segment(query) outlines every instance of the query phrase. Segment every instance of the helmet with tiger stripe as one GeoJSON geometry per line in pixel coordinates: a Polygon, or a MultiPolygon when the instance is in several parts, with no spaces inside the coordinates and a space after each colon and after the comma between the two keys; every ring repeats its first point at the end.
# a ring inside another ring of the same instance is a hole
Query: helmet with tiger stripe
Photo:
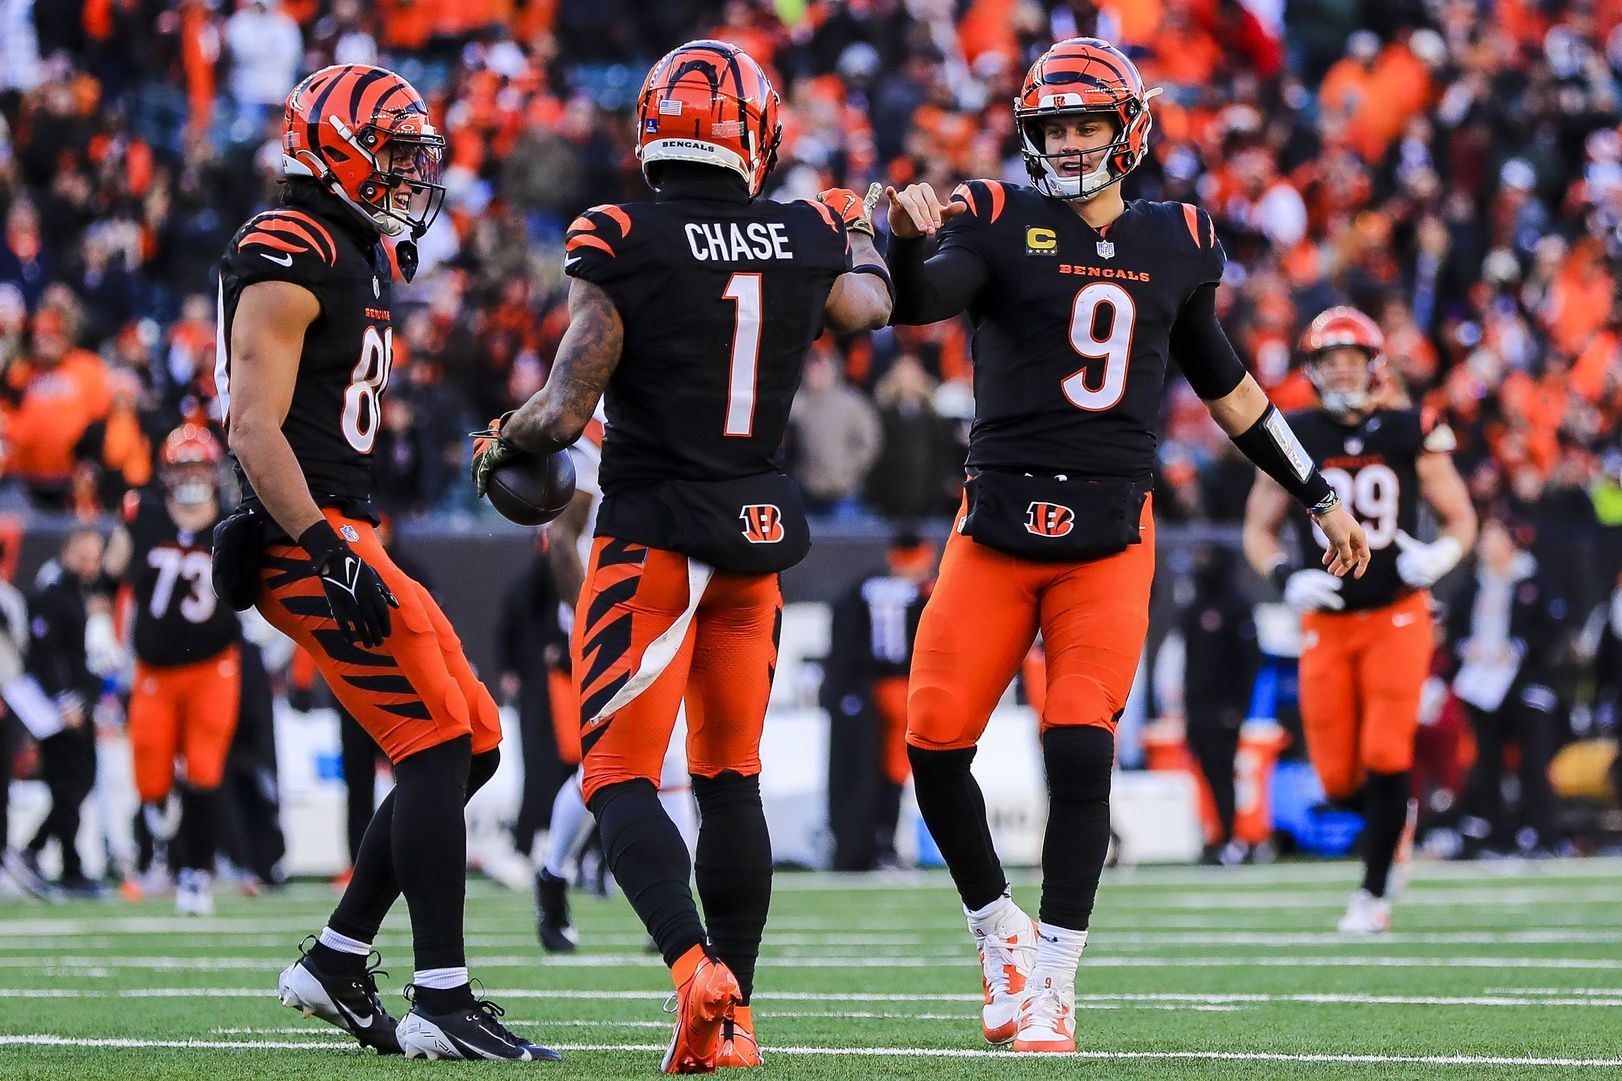
{"type": "Polygon", "coordinates": [[[422,236],[439,212],[445,196],[443,180],[445,140],[432,125],[424,99],[408,81],[393,71],[369,65],[345,64],[326,67],[303,79],[287,98],[284,117],[283,175],[313,178],[382,233],[395,237],[409,230],[414,238],[422,236]]]}
{"type": "Polygon", "coordinates": [[[1158,87],[1146,90],[1136,66],[1117,47],[1099,38],[1081,37],[1060,41],[1035,61],[1014,104],[1022,155],[1035,189],[1054,198],[1088,200],[1126,177],[1146,157],[1152,120],[1148,102],[1163,91],[1158,87]],[[1088,154],[1104,152],[1097,168],[1070,177],[1059,169],[1059,158],[1074,158],[1075,154],[1047,154],[1042,122],[1055,117],[1070,117],[1080,114],[1103,114],[1117,127],[1113,142],[1088,154]]]}
{"type": "Polygon", "coordinates": [[[751,198],[757,196],[775,163],[781,132],[779,97],[761,66],[739,47],[719,40],[694,40],[674,48],[652,67],[639,94],[636,113],[637,155],[646,177],[652,164],[667,161],[682,161],[717,166],[734,172],[744,180],[751,198]]]}

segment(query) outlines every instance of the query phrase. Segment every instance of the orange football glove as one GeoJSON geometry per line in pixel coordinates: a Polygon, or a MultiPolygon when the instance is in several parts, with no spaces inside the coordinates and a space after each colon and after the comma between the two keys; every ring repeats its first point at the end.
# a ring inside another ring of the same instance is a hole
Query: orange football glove
{"type": "Polygon", "coordinates": [[[854,191],[844,188],[830,188],[819,193],[817,198],[843,220],[848,231],[862,233],[870,237],[875,236],[875,228],[872,221],[872,216],[882,193],[882,185],[875,182],[870,187],[865,198],[859,198],[854,191]]]}

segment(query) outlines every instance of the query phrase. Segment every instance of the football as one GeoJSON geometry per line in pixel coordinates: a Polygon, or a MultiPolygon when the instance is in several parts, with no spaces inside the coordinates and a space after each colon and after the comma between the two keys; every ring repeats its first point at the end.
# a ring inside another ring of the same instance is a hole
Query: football
{"type": "Polygon", "coordinates": [[[487,493],[490,503],[508,520],[523,526],[540,526],[552,521],[567,507],[575,492],[576,480],[573,460],[566,449],[544,456],[522,454],[496,466],[489,479],[487,493]]]}

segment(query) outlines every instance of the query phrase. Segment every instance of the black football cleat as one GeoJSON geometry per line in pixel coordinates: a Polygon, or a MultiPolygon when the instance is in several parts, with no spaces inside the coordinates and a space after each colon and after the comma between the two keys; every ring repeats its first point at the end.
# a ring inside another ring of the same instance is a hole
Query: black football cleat
{"type": "MultiPolygon", "coordinates": [[[[408,1058],[470,1060],[560,1061],[560,1052],[536,1044],[510,1031],[499,1020],[505,1011],[493,1002],[481,999],[465,1009],[443,1014],[429,1014],[413,1001],[412,1009],[397,1027],[398,1043],[408,1058]]],[[[415,987],[407,986],[407,997],[411,998],[415,987]]]]}
{"type": "Polygon", "coordinates": [[[538,939],[547,953],[573,953],[578,947],[578,937],[572,926],[567,895],[567,881],[542,869],[535,875],[535,889],[538,939]]]}
{"type": "Polygon", "coordinates": [[[306,1017],[314,1016],[349,1032],[362,1047],[372,1049],[382,1055],[397,1055],[402,1053],[396,1034],[397,1022],[380,1002],[375,978],[381,971],[374,960],[378,955],[374,952],[367,960],[371,963],[359,974],[334,975],[321,971],[305,952],[300,959],[282,972],[278,982],[279,997],[283,1005],[298,1010],[306,1017]]]}

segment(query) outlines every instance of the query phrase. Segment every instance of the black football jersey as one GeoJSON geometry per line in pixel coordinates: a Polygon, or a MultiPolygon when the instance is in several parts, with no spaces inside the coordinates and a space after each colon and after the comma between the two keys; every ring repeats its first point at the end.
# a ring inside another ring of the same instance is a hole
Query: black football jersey
{"type": "Polygon", "coordinates": [[[741,198],[691,197],[591,208],[571,224],[566,245],[564,272],[602,287],[611,298],[625,327],[621,358],[606,392],[600,483],[604,498],[662,480],[726,480],[777,469],[791,405],[809,346],[822,333],[826,303],[836,278],[851,267],[844,223],[820,204],[759,199],[746,203],[741,198]]]}
{"type": "MultiPolygon", "coordinates": [[[[943,226],[938,250],[969,252],[986,266],[985,283],[967,308],[975,328],[973,341],[975,409],[968,462],[971,467],[1058,471],[1096,477],[1147,477],[1153,470],[1172,326],[1195,289],[1220,280],[1226,258],[1206,213],[1188,204],[1134,200],[1102,233],[1086,223],[1067,204],[1026,187],[976,179],[960,186],[952,197],[970,208],[943,226]]],[[[1178,357],[1179,364],[1199,363],[1200,357],[1178,357]]]]}
{"type": "MultiPolygon", "coordinates": [[[[216,381],[220,399],[228,410],[232,376],[229,352],[232,322],[242,289],[258,281],[288,281],[309,289],[320,301],[320,314],[307,330],[290,409],[282,427],[318,504],[365,501],[371,497],[371,454],[380,425],[380,400],[387,386],[392,362],[389,261],[379,238],[341,207],[316,206],[306,201],[257,214],[238,230],[221,261],[218,292],[216,381]]],[[[245,493],[250,487],[238,471],[245,493]]]]}
{"type": "MultiPolygon", "coordinates": [[[[1452,451],[1454,443],[1452,432],[1427,409],[1379,409],[1355,425],[1344,423],[1320,408],[1292,413],[1287,418],[1293,431],[1345,505],[1364,527],[1371,550],[1371,561],[1362,578],[1342,577],[1341,592],[1349,612],[1383,606],[1412,591],[1396,573],[1397,531],[1418,537],[1419,485],[1416,466],[1420,453],[1452,451]]],[[[1292,513],[1301,566],[1317,569],[1328,542],[1309,515],[1292,513]]]]}
{"type": "Polygon", "coordinates": [[[191,533],[177,528],[160,494],[149,492],[132,492],[125,500],[122,519],[134,545],[125,578],[133,593],[133,641],[136,658],[152,666],[174,666],[210,658],[239,640],[240,625],[234,611],[217,600],[211,577],[211,536],[216,520],[191,533]]]}

